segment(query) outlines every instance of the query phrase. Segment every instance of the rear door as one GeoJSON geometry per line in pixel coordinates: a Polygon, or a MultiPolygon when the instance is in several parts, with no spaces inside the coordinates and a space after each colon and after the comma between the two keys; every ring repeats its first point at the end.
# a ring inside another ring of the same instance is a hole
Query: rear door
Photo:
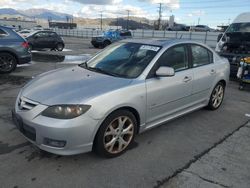
{"type": "Polygon", "coordinates": [[[188,53],[188,49],[187,45],[183,44],[181,45],[177,45],[166,50],[158,60],[152,70],[150,74],[146,80],[147,98],[147,122],[150,126],[151,123],[154,124],[154,122],[166,117],[174,114],[181,111],[189,106],[192,89],[193,71],[189,68],[188,53]],[[174,68],[175,72],[175,75],[170,77],[156,77],[155,74],[156,70],[161,66],[166,66],[174,68]]]}
{"type": "Polygon", "coordinates": [[[203,46],[196,44],[189,44],[191,59],[191,64],[193,71],[194,76],[193,85],[193,90],[192,92],[193,100],[198,101],[202,100],[207,99],[210,89],[213,85],[216,78],[216,70],[215,65],[213,61],[213,53],[207,48],[203,46]]]}

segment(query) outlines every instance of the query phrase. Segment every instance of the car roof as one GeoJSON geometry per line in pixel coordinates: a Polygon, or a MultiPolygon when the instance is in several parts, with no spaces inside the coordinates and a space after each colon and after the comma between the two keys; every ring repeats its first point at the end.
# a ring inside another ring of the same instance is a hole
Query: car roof
{"type": "Polygon", "coordinates": [[[152,38],[154,39],[128,39],[122,40],[123,42],[138,43],[148,45],[163,46],[161,47],[169,46],[173,44],[183,43],[187,43],[198,44],[203,45],[202,43],[196,42],[190,40],[182,39],[156,39],[152,38]]]}

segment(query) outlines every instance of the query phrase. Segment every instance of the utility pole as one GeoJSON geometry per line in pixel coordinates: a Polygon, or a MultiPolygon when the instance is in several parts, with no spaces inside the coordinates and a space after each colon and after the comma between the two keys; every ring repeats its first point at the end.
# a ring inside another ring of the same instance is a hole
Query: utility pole
{"type": "Polygon", "coordinates": [[[198,19],[198,24],[196,25],[199,25],[200,21],[200,16],[198,19]]]}
{"type": "Polygon", "coordinates": [[[117,27],[117,31],[118,29],[118,24],[119,20],[118,19],[118,15],[117,18],[116,22],[118,23],[116,23],[117,27]]]}
{"type": "Polygon", "coordinates": [[[127,31],[129,28],[129,18],[130,10],[127,10],[127,31]]]}
{"type": "Polygon", "coordinates": [[[158,26],[158,30],[160,30],[161,23],[162,11],[162,3],[159,3],[159,13],[158,26]]]}
{"type": "Polygon", "coordinates": [[[102,17],[103,15],[101,10],[100,14],[101,12],[100,16],[101,14],[101,32],[102,30],[103,21],[102,17]]]}

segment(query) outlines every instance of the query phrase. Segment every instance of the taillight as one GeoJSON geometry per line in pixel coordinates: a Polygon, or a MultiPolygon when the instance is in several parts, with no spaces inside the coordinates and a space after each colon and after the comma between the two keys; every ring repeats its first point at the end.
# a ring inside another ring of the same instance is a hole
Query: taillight
{"type": "Polygon", "coordinates": [[[29,46],[28,42],[24,42],[20,45],[22,45],[22,47],[27,48],[29,48],[29,46]]]}

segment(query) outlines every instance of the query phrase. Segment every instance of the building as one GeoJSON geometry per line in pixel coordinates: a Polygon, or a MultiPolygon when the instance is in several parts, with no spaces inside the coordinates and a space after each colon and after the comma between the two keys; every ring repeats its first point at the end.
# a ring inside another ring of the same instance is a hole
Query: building
{"type": "Polygon", "coordinates": [[[37,25],[37,22],[35,21],[31,21],[21,20],[17,18],[13,18],[7,19],[8,18],[4,19],[0,19],[0,25],[6,26],[13,27],[20,30],[21,29],[31,29],[37,25]]]}

